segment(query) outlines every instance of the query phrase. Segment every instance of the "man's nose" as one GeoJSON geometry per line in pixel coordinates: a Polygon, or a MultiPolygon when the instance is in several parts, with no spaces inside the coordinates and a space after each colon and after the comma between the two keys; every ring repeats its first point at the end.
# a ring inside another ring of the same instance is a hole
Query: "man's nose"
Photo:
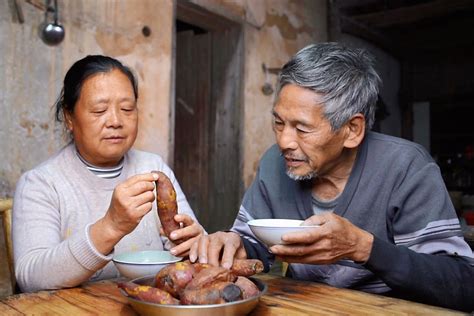
{"type": "Polygon", "coordinates": [[[296,138],[296,133],[295,129],[288,126],[285,126],[281,131],[277,132],[276,137],[277,135],[277,142],[281,150],[292,150],[297,149],[298,145],[296,138]]]}

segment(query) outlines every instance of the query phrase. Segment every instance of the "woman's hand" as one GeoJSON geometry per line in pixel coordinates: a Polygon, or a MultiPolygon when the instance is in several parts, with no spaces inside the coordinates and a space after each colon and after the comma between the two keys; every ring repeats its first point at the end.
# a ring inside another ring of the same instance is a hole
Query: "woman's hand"
{"type": "Polygon", "coordinates": [[[93,243],[97,250],[104,254],[108,254],[119,240],[134,230],[141,220],[152,208],[152,204],[155,200],[154,189],[154,182],[159,176],[155,173],[148,173],[133,176],[117,186],[114,190],[109,208],[104,217],[91,226],[90,235],[93,243]]]}
{"type": "Polygon", "coordinates": [[[189,251],[192,245],[199,240],[199,239],[204,233],[204,229],[199,223],[194,221],[189,215],[185,214],[177,214],[174,218],[175,221],[179,223],[183,223],[183,228],[175,230],[170,234],[169,238],[174,244],[178,244],[177,246],[173,247],[170,251],[173,255],[178,256],[185,256],[189,254],[189,251]]]}

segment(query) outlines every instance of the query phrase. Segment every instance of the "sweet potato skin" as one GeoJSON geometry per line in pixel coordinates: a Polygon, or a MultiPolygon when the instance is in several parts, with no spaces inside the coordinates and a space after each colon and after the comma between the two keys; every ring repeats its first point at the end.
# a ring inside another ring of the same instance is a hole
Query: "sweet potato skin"
{"type": "Polygon", "coordinates": [[[260,292],[257,286],[249,279],[245,277],[241,276],[239,276],[235,282],[235,286],[236,285],[241,289],[242,293],[242,298],[245,299],[257,296],[260,292]]]}
{"type": "Polygon", "coordinates": [[[209,267],[200,271],[199,273],[195,274],[193,279],[186,285],[186,290],[194,290],[206,287],[212,283],[219,282],[233,282],[236,278],[236,276],[232,274],[230,270],[220,267],[209,267]]]}
{"type": "Polygon", "coordinates": [[[262,272],[264,268],[263,264],[260,260],[256,259],[234,259],[233,265],[232,265],[231,269],[232,273],[238,276],[243,276],[247,277],[262,272]]]}
{"type": "Polygon", "coordinates": [[[123,289],[128,295],[138,300],[148,302],[160,304],[178,305],[180,301],[175,298],[169,293],[163,290],[154,287],[142,285],[138,285],[132,282],[122,282],[118,283],[118,287],[123,289]]]}
{"type": "Polygon", "coordinates": [[[242,292],[240,288],[231,282],[222,282],[219,281],[208,284],[204,287],[196,289],[187,289],[182,293],[180,301],[182,305],[194,305],[215,304],[219,304],[236,301],[242,299],[242,292]]]}
{"type": "Polygon", "coordinates": [[[189,262],[176,262],[165,267],[158,272],[155,277],[155,286],[158,288],[168,292],[175,297],[179,297],[180,294],[188,284],[192,280],[195,273],[194,266],[189,262]]]}
{"type": "Polygon", "coordinates": [[[159,218],[165,234],[168,238],[172,231],[179,229],[180,225],[174,220],[174,216],[178,214],[178,209],[176,197],[176,192],[170,180],[163,172],[157,171],[151,171],[159,175],[159,179],[155,181],[156,187],[156,198],[158,214],[159,218]]]}

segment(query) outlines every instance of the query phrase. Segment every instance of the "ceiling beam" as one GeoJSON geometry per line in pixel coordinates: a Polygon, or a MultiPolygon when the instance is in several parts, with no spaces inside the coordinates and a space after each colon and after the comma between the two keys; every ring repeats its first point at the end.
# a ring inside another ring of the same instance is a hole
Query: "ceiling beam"
{"type": "Polygon", "coordinates": [[[474,1],[470,0],[435,0],[430,2],[393,9],[385,10],[363,14],[347,15],[350,17],[369,26],[378,27],[382,28],[387,27],[412,23],[429,18],[445,16],[450,13],[463,10],[474,10],[474,1]]]}

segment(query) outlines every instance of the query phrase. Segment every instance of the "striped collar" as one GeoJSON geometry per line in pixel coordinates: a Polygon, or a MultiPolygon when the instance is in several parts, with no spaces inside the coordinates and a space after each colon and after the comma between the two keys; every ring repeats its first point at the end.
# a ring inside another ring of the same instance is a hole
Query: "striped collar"
{"type": "Polygon", "coordinates": [[[86,167],[87,169],[97,176],[101,178],[108,179],[116,178],[116,177],[120,176],[121,173],[123,168],[124,163],[124,159],[122,158],[117,166],[111,167],[101,167],[95,166],[86,161],[79,153],[76,148],[76,153],[78,157],[81,161],[86,167]]]}

